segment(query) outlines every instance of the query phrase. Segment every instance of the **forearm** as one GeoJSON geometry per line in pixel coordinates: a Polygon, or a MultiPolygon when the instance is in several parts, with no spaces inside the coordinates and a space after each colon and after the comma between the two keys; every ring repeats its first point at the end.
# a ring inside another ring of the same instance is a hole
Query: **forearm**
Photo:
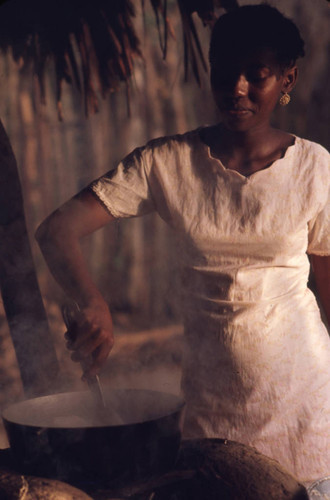
{"type": "Polygon", "coordinates": [[[82,305],[101,296],[90,274],[82,252],[80,242],[82,238],[113,220],[112,216],[106,212],[102,205],[87,190],[70,200],[46,219],[39,227],[36,233],[36,238],[51,272],[58,283],[70,297],[82,305]]]}
{"type": "Polygon", "coordinates": [[[76,319],[74,328],[75,332],[74,336],[69,335],[67,347],[74,352],[71,357],[75,362],[84,359],[92,360],[91,364],[86,365],[85,376],[97,374],[105,361],[113,345],[112,319],[108,307],[91,276],[82,252],[80,241],[84,237],[114,219],[95,198],[88,191],[84,191],[64,205],[58,210],[49,216],[39,227],[36,233],[36,238],[51,272],[56,280],[70,298],[79,305],[80,311],[76,319]]]}
{"type": "Polygon", "coordinates": [[[81,306],[85,306],[95,299],[100,298],[100,293],[95,284],[91,276],[81,249],[80,241],[78,236],[65,231],[56,225],[56,221],[52,220],[48,221],[46,220],[36,233],[36,237],[48,267],[55,279],[69,297],[74,300],[81,306]]]}
{"type": "Polygon", "coordinates": [[[312,255],[311,258],[313,271],[318,294],[323,310],[329,325],[330,325],[330,256],[320,256],[312,255]]]}

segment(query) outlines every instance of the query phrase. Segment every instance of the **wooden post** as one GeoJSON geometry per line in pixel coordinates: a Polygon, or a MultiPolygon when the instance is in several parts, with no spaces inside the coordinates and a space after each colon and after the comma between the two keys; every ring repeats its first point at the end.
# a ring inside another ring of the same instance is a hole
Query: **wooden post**
{"type": "Polygon", "coordinates": [[[27,396],[32,396],[49,393],[59,371],[59,367],[52,338],[50,334],[46,313],[43,304],[35,270],[25,219],[22,192],[15,158],[7,135],[0,121],[0,267],[0,287],[5,310],[25,392],[27,396]]]}

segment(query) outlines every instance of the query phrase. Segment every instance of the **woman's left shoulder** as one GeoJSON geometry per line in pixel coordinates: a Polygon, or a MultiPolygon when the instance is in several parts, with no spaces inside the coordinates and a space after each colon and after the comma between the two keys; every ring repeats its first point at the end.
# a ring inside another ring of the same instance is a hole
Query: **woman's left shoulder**
{"type": "Polygon", "coordinates": [[[329,189],[330,179],[330,155],[326,148],[320,144],[310,140],[296,136],[295,143],[294,152],[292,156],[294,169],[295,175],[299,181],[303,183],[306,188],[313,185],[314,187],[318,186],[318,189],[325,190],[329,189]]]}
{"type": "Polygon", "coordinates": [[[295,139],[297,153],[301,158],[302,162],[304,160],[308,163],[312,162],[313,163],[317,162],[330,166],[330,155],[327,149],[322,145],[316,142],[303,138],[296,136],[295,139]]]}

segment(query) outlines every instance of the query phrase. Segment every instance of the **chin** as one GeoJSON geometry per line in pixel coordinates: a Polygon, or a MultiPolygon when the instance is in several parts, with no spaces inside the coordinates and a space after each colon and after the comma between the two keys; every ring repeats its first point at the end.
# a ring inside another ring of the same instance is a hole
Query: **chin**
{"type": "Polygon", "coordinates": [[[244,116],[235,116],[229,115],[226,113],[222,113],[222,122],[225,128],[231,131],[238,132],[247,132],[257,127],[261,124],[261,120],[256,120],[254,115],[249,114],[244,116]]]}
{"type": "Polygon", "coordinates": [[[253,127],[252,125],[247,123],[236,121],[235,122],[227,120],[223,120],[222,122],[225,128],[226,128],[231,131],[243,132],[251,130],[253,127]]]}

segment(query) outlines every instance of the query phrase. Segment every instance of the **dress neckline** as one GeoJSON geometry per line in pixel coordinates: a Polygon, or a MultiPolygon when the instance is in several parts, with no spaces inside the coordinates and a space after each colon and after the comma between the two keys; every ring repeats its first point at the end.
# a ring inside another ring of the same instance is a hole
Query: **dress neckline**
{"type": "Polygon", "coordinates": [[[275,160],[267,166],[250,174],[246,175],[243,174],[234,169],[227,168],[220,159],[212,155],[211,149],[209,145],[204,142],[201,136],[202,131],[209,127],[205,126],[201,126],[196,130],[198,137],[198,139],[204,150],[206,151],[208,158],[215,162],[226,172],[235,176],[239,177],[247,182],[253,178],[257,175],[273,169],[273,168],[278,162],[282,162],[287,159],[293,154],[297,144],[299,138],[294,134],[289,134],[294,138],[294,142],[287,147],[283,155],[279,158],[275,160]]]}

